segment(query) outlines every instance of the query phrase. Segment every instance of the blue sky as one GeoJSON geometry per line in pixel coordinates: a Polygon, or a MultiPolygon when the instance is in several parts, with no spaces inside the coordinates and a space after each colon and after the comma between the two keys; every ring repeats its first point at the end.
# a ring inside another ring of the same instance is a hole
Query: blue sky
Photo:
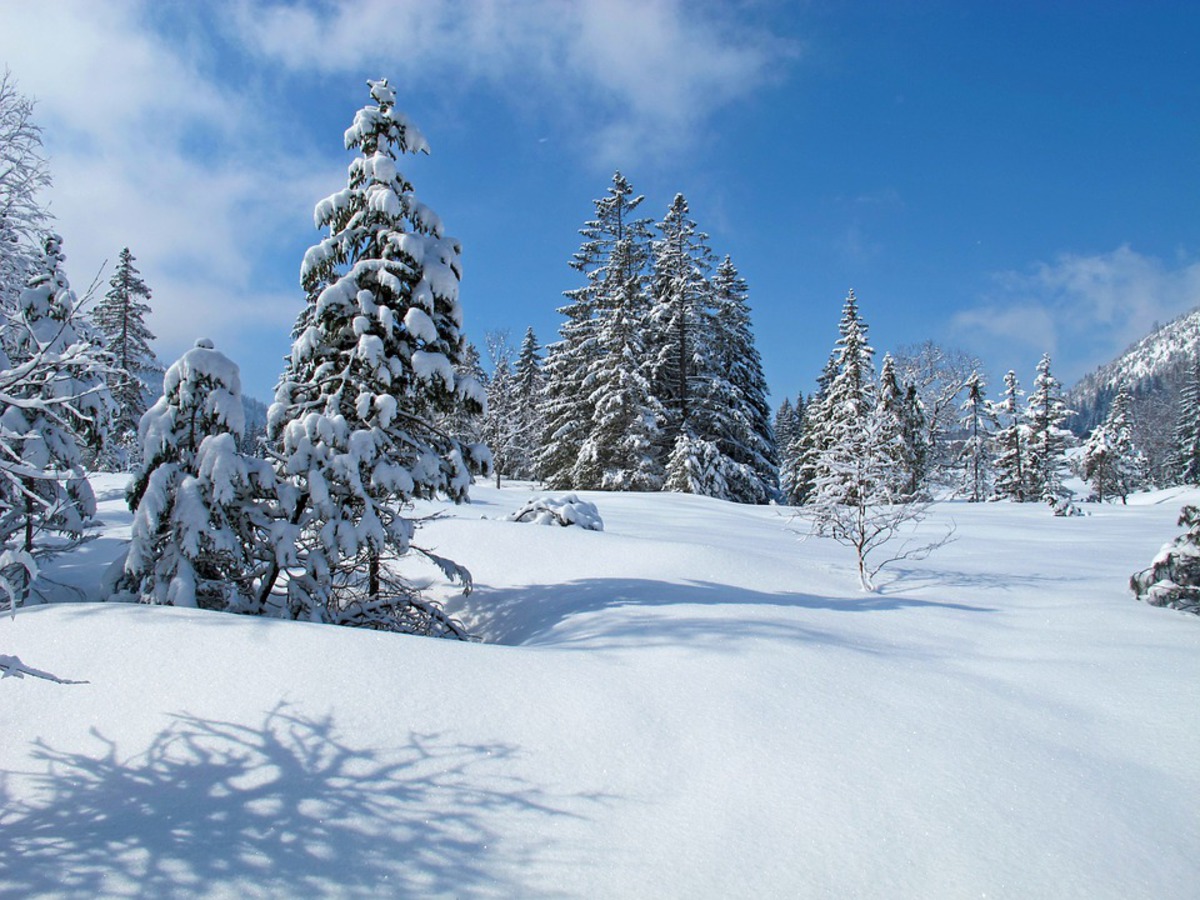
{"type": "Polygon", "coordinates": [[[0,59],[37,104],[56,183],[48,198],[65,240],[70,276],[79,291],[128,244],[154,293],[152,326],[168,363],[198,336],[209,336],[241,365],[246,392],[269,400],[302,298],[297,281],[302,252],[317,239],[311,208],[346,182],[342,133],[367,97],[365,79],[388,76],[434,151],[401,167],[464,247],[463,299],[469,336],[482,346],[486,331],[508,329],[516,342],[530,324],[544,343],[554,340],[562,291],[579,284],[567,262],[579,243],[577,232],[618,167],[645,196],[646,213],[658,219],[680,191],[718,254],[729,253],[749,283],[758,339],[774,398],[810,390],[834,340],[842,298],[854,287],[878,352],[929,339],[981,355],[994,379],[1011,367],[1027,385],[1043,351],[1067,383],[1115,355],[1153,326],[1200,304],[1200,8],[1185,2],[725,2],[513,0],[277,2],[18,2],[0,13],[0,59]]]}

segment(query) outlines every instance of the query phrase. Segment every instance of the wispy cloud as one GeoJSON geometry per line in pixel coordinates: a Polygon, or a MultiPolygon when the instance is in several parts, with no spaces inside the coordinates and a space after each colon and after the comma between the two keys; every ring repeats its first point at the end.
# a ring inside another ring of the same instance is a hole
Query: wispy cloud
{"type": "Polygon", "coordinates": [[[749,24],[736,5],[668,0],[613,0],[570,4],[555,0],[450,0],[434,3],[361,0],[298,6],[273,0],[239,0],[232,26],[252,52],[297,71],[362,74],[364,67],[384,67],[411,87],[446,89],[447,75],[455,84],[484,83],[514,102],[550,106],[556,119],[569,122],[575,140],[602,166],[627,163],[631,157],[673,152],[695,140],[712,114],[773,79],[798,51],[796,45],[749,24]]]}
{"type": "Polygon", "coordinates": [[[1035,353],[1049,352],[1057,359],[1060,374],[1072,380],[1111,359],[1158,324],[1200,306],[1200,262],[1183,258],[1170,263],[1123,245],[1113,251],[1095,255],[1061,254],[1051,262],[1040,262],[1023,272],[1004,272],[994,275],[995,288],[979,304],[954,316],[951,327],[957,339],[1006,367],[1000,356],[1005,353],[1022,362],[1035,353]]]}
{"type": "Polygon", "coordinates": [[[150,326],[159,337],[158,350],[169,361],[201,334],[215,338],[219,346],[237,343],[246,329],[270,323],[285,337],[296,310],[296,297],[287,305],[256,279],[284,221],[305,223],[318,192],[312,164],[297,154],[279,154],[264,162],[261,149],[274,143],[268,124],[255,114],[250,97],[229,90],[207,75],[182,42],[168,41],[146,21],[148,6],[136,3],[95,4],[82,0],[63,0],[47,5],[15,4],[5,9],[0,55],[18,80],[20,89],[36,99],[36,117],[45,134],[54,184],[47,198],[58,229],[64,234],[70,274],[81,291],[107,260],[111,263],[123,246],[131,247],[154,294],[150,326]]]}

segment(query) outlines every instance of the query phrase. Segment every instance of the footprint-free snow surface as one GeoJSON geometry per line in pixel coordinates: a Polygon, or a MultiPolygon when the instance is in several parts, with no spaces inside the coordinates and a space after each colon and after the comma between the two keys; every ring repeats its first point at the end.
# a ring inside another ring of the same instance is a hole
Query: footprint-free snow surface
{"type": "Polygon", "coordinates": [[[53,568],[55,602],[0,620],[0,655],[77,685],[30,677],[0,678],[0,895],[70,896],[963,897],[1188,898],[1200,892],[1200,703],[1200,618],[1136,603],[1125,584],[1176,531],[1178,507],[1200,494],[1176,491],[1135,496],[1129,506],[1091,506],[1088,518],[1056,519],[1041,505],[939,503],[921,531],[934,538],[954,523],[956,540],[927,559],[884,570],[878,595],[859,591],[848,551],[820,539],[801,541],[778,511],[676,495],[589,494],[604,520],[604,532],[501,521],[532,496],[528,487],[475,488],[473,502],[422,528],[418,542],[471,568],[477,591],[461,601],[439,582],[432,585],[484,641],[478,645],[176,609],[92,602],[102,573],[129,531],[118,479],[98,479],[106,535],[53,568]]]}

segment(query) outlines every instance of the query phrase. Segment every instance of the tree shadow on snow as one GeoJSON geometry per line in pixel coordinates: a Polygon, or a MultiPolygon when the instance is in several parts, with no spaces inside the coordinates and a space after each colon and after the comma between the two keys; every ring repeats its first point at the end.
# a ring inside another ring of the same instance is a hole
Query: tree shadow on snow
{"type": "Polygon", "coordinates": [[[578,815],[562,808],[563,800],[505,773],[505,762],[519,752],[509,744],[456,744],[436,735],[412,734],[404,747],[383,751],[355,749],[338,736],[331,718],[307,719],[280,705],[256,728],[180,714],[142,753],[126,757],[94,728],[91,733],[100,745],[95,754],[60,751],[39,741],[33,755],[46,769],[25,775],[35,789],[20,800],[3,780],[0,785],[0,894],[90,897],[104,895],[164,896],[201,893],[301,896],[306,893],[367,896],[483,893],[528,896],[538,893],[525,884],[504,882],[502,872],[517,872],[536,853],[545,856],[545,834],[554,820],[578,815]],[[532,818],[539,845],[524,845],[493,830],[497,825],[532,818]]]}
{"type": "Polygon", "coordinates": [[[739,639],[777,638],[830,643],[870,652],[869,644],[789,619],[772,619],[748,614],[753,607],[767,607],[863,613],[923,608],[936,608],[969,612],[994,612],[988,607],[865,593],[857,597],[831,598],[799,593],[767,593],[708,582],[679,583],[627,578],[593,578],[558,584],[525,586],[500,589],[479,585],[465,605],[471,628],[487,642],[509,645],[548,643],[563,646],[581,642],[592,648],[607,646],[706,642],[721,648],[739,639]],[[595,619],[567,633],[551,633],[573,616],[616,609],[636,614],[595,619]],[[708,607],[706,614],[691,617],[677,614],[641,618],[637,614],[674,606],[708,607]]]}

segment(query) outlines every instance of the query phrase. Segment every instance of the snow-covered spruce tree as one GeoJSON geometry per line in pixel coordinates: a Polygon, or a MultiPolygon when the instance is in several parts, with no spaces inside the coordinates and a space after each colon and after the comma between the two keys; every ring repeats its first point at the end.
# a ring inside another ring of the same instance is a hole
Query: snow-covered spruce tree
{"type": "Polygon", "coordinates": [[[1178,522],[1179,526],[1188,528],[1186,532],[1162,547],[1149,568],[1133,575],[1130,580],[1130,587],[1137,598],[1155,606],[1176,609],[1200,615],[1200,509],[1191,505],[1183,506],[1178,522]]]}
{"type": "MultiPolygon", "coordinates": [[[[798,416],[796,406],[794,406],[790,397],[785,397],[775,412],[774,425],[774,430],[781,456],[797,435],[798,416]]],[[[803,401],[801,397],[798,405],[802,411],[803,401]]]]}
{"type": "MultiPolygon", "coordinates": [[[[814,491],[823,505],[849,503],[862,485],[857,466],[844,465],[855,455],[866,457],[868,453],[866,424],[877,406],[877,386],[873,359],[874,351],[868,342],[868,326],[859,314],[855,295],[852,289],[845,300],[836,345],[837,370],[822,404],[824,437],[815,461],[814,491]]],[[[880,430],[877,426],[872,439],[878,439],[880,430]]],[[[869,452],[882,452],[880,447],[869,452]]]]}
{"type": "Polygon", "coordinates": [[[680,434],[707,439],[690,427],[695,404],[698,362],[704,363],[704,328],[710,321],[708,313],[711,301],[711,288],[707,277],[712,268],[712,253],[708,246],[708,238],[690,217],[687,201],[682,194],[677,194],[663,219],[657,226],[659,236],[653,243],[653,281],[649,349],[653,360],[652,381],[654,394],[665,410],[667,417],[663,431],[663,447],[670,453],[676,448],[680,434]]]}
{"type": "Polygon", "coordinates": [[[644,336],[646,301],[639,246],[628,236],[617,241],[610,255],[608,275],[602,286],[598,308],[597,344],[601,353],[594,360],[584,380],[593,414],[588,435],[580,449],[576,470],[580,487],[625,491],[655,491],[663,488],[664,472],[656,453],[660,422],[665,415],[652,394],[644,336]]]}
{"type": "Polygon", "coordinates": [[[1031,499],[1054,502],[1069,494],[1062,483],[1066,468],[1065,450],[1071,434],[1060,426],[1070,413],[1061,395],[1060,383],[1052,374],[1050,357],[1046,353],[1038,364],[1034,389],[1028,398],[1026,420],[1029,429],[1027,457],[1031,499]]]}
{"type": "Polygon", "coordinates": [[[962,493],[969,502],[980,502],[988,498],[991,491],[991,464],[990,449],[993,431],[996,425],[995,417],[986,399],[986,383],[977,370],[968,377],[966,384],[966,396],[960,408],[962,416],[958,422],[965,435],[959,454],[959,461],[962,471],[962,493]]]}
{"type": "Polygon", "coordinates": [[[1197,355],[1191,364],[1180,391],[1175,433],[1175,474],[1179,484],[1200,485],[1200,355],[1197,355]]]}
{"type": "Polygon", "coordinates": [[[830,419],[827,406],[829,389],[838,373],[838,351],[835,347],[817,381],[817,390],[805,404],[799,420],[798,433],[789,450],[790,463],[781,476],[783,492],[788,502],[793,505],[803,505],[811,499],[821,453],[827,445],[829,436],[827,426],[830,419]]]}
{"type": "Polygon", "coordinates": [[[105,348],[111,355],[116,371],[109,377],[108,386],[118,406],[112,426],[112,452],[105,454],[102,463],[119,470],[136,461],[129,456],[138,446],[138,424],[151,399],[148,386],[163,375],[163,371],[149,345],[155,337],[144,321],[150,310],[150,291],[133,264],[135,259],[128,248],[123,248],[110,283],[110,289],[92,311],[91,320],[105,348]]]}
{"type": "Polygon", "coordinates": [[[20,605],[28,596],[34,572],[33,560],[67,550],[84,540],[95,513],[95,499],[83,469],[82,450],[101,451],[114,405],[104,380],[109,368],[105,354],[89,337],[85,325],[76,318],[77,302],[64,271],[61,238],[51,234],[44,240],[43,253],[12,314],[3,315],[0,356],[0,534],[4,588],[0,603],[20,605]]]}
{"type": "MultiPolygon", "coordinates": [[[[709,335],[708,372],[701,373],[700,404],[711,429],[708,433],[721,454],[727,498],[736,502],[764,504],[778,496],[779,460],[760,354],[755,345],[751,326],[747,285],[727,255],[718,267],[711,281],[711,327],[709,335]]],[[[696,431],[703,436],[707,430],[697,422],[696,431]]]]}
{"type": "Polygon", "coordinates": [[[491,449],[496,488],[500,488],[502,475],[512,477],[516,458],[526,444],[526,435],[522,434],[519,427],[515,376],[512,369],[512,351],[505,332],[488,332],[487,345],[492,372],[484,381],[487,393],[487,410],[483,418],[483,442],[491,449]]]}
{"type": "Polygon", "coordinates": [[[905,395],[897,379],[894,359],[890,353],[886,353],[881,364],[877,404],[875,414],[878,418],[879,436],[883,451],[890,460],[886,475],[891,481],[892,496],[899,497],[904,495],[915,478],[913,452],[909,444],[906,429],[905,395]]]}
{"type": "Polygon", "coordinates": [[[915,385],[910,384],[906,387],[903,405],[902,432],[905,449],[909,465],[909,480],[904,489],[906,495],[912,497],[929,493],[930,485],[930,477],[935,450],[929,426],[929,420],[924,403],[915,385]]]}
{"type": "Polygon", "coordinates": [[[1114,398],[1105,421],[1096,427],[1083,446],[1082,459],[1082,475],[1092,486],[1098,501],[1102,502],[1107,498],[1120,498],[1122,505],[1126,503],[1128,495],[1145,484],[1146,460],[1134,443],[1131,413],[1131,396],[1126,388],[1122,387],[1114,398]]]}
{"type": "Polygon", "coordinates": [[[989,404],[989,415],[999,424],[994,439],[996,451],[993,464],[994,480],[994,492],[991,499],[1021,502],[1038,498],[1031,490],[1028,469],[1028,427],[1025,422],[1020,400],[1023,395],[1015,372],[1011,370],[1004,377],[1004,391],[1000,400],[989,404]]]}
{"type": "Polygon", "coordinates": [[[618,171],[605,195],[594,202],[596,215],[579,230],[584,240],[569,264],[586,278],[586,285],[563,292],[569,302],[557,311],[567,319],[559,328],[560,340],[549,346],[544,370],[545,386],[541,411],[544,424],[537,466],[538,475],[550,490],[600,486],[585,483],[577,467],[584,442],[589,438],[594,419],[593,390],[585,382],[604,352],[597,339],[599,309],[619,303],[629,278],[643,274],[649,237],[649,220],[634,216],[644,197],[634,195],[631,185],[618,171]],[[613,252],[619,242],[627,242],[631,250],[618,261],[621,266],[633,268],[628,271],[613,270],[613,252]]]}
{"type": "MultiPolygon", "coordinates": [[[[459,302],[460,244],[444,234],[440,218],[418,198],[395,164],[401,154],[429,151],[424,137],[395,106],[394,91],[385,79],[368,82],[373,103],[360,110],[345,135],[345,146],[361,153],[350,165],[347,187],[316,204],[315,223],[329,234],[305,254],[300,276],[309,301],[297,321],[297,335],[271,407],[269,426],[281,476],[298,494],[288,521],[294,530],[296,553],[288,564],[286,615],[316,621],[457,636],[463,633],[437,606],[391,573],[388,563],[412,549],[415,522],[403,513],[412,499],[443,496],[457,502],[466,499],[473,469],[487,469],[487,448],[465,444],[434,424],[461,407],[473,414],[484,412],[483,387],[454,369],[463,361],[462,311],[459,302]]],[[[270,570],[259,591],[265,603],[280,573],[270,570]]],[[[463,569],[426,553],[450,575],[467,577],[463,569]]]]}
{"type": "Polygon", "coordinates": [[[545,381],[542,366],[541,349],[534,331],[531,326],[525,333],[513,367],[513,386],[516,424],[513,432],[519,436],[514,442],[511,464],[512,468],[511,477],[526,480],[533,478],[544,424],[541,415],[541,402],[545,381]]]}
{"type": "Polygon", "coordinates": [[[238,367],[204,338],[165,371],[162,397],[141,417],[139,429],[141,465],[134,471],[126,497],[134,515],[124,574],[115,585],[115,594],[129,594],[142,602],[244,613],[262,612],[257,580],[266,566],[273,513],[277,515],[275,473],[269,462],[240,453],[237,443],[245,425],[238,367]]]}

